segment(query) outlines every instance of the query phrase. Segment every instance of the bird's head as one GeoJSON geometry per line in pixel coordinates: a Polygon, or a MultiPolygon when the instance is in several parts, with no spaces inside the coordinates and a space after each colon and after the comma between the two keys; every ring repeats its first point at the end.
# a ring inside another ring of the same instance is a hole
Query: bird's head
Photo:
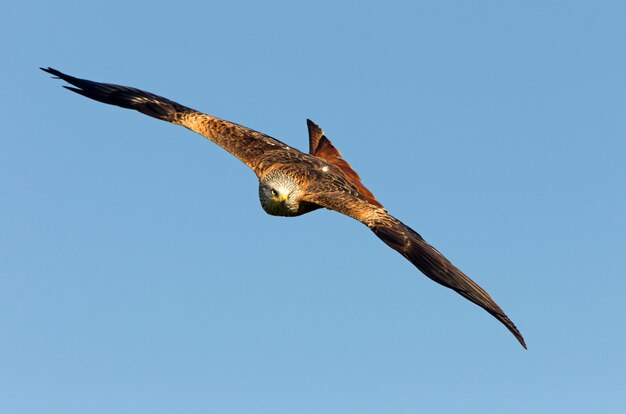
{"type": "Polygon", "coordinates": [[[296,181],[290,175],[278,171],[269,173],[259,181],[259,196],[262,207],[269,215],[286,216],[291,216],[298,215],[299,205],[301,190],[296,181]]]}

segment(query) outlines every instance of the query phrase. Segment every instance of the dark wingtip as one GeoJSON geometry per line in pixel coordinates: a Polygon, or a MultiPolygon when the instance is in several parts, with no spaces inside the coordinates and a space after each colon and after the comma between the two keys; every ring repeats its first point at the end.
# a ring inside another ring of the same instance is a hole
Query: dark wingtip
{"type": "Polygon", "coordinates": [[[49,73],[56,76],[57,78],[61,77],[62,73],[59,71],[50,67],[44,68],[45,67],[40,67],[41,70],[45,72],[49,73]]]}
{"type": "Polygon", "coordinates": [[[515,331],[511,330],[513,329],[509,329],[511,332],[523,347],[523,348],[527,350],[528,349],[524,339],[521,334],[514,325],[513,326],[515,329],[515,331]]]}
{"type": "Polygon", "coordinates": [[[524,349],[528,349],[524,339],[521,333],[514,323],[510,320],[506,314],[498,307],[498,310],[492,309],[488,309],[483,306],[479,304],[481,306],[502,323],[514,336],[524,348],[524,349]]]}
{"type": "Polygon", "coordinates": [[[70,83],[72,83],[77,80],[77,79],[60,71],[50,67],[44,68],[45,67],[40,67],[41,70],[50,74],[54,75],[55,80],[56,79],[61,79],[66,81],[70,83]]]}

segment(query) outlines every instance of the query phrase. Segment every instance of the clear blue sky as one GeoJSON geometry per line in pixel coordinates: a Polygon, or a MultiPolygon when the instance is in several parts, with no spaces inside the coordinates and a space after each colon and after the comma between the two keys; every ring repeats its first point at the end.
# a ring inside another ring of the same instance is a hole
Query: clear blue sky
{"type": "Polygon", "coordinates": [[[78,2],[8,2],[1,7],[0,156],[0,413],[622,413],[626,411],[626,10],[624,1],[332,2],[78,2]],[[333,212],[319,211],[292,220],[267,216],[258,205],[256,176],[227,152],[185,129],[69,93],[37,67],[52,66],[76,76],[139,87],[271,135],[306,150],[306,117],[317,121],[389,211],[415,229],[491,293],[524,334],[530,350],[524,351],[503,326],[481,309],[426,278],[360,224],[333,212]]]}

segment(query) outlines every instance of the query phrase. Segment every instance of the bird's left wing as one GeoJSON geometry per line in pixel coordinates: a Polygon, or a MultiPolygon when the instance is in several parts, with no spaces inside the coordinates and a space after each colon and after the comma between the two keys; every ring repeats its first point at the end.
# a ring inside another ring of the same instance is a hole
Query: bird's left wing
{"type": "Polygon", "coordinates": [[[197,111],[165,98],[136,88],[81,79],[63,73],[53,68],[40,68],[44,71],[64,80],[75,87],[64,87],[81,95],[101,102],[135,110],[152,117],[183,126],[211,140],[235,156],[259,175],[259,158],[268,151],[277,150],[298,151],[288,147],[278,140],[249,128],[197,111]]]}
{"type": "Polygon", "coordinates": [[[455,266],[437,250],[428,243],[416,232],[389,214],[384,208],[373,205],[362,198],[343,191],[331,192],[313,192],[306,196],[306,201],[314,203],[328,209],[334,210],[358,220],[365,224],[387,245],[401,254],[429,278],[437,283],[453,290],[472,302],[483,308],[501,322],[515,336],[522,346],[526,348],[525,340],[515,325],[487,292],[455,266]]]}

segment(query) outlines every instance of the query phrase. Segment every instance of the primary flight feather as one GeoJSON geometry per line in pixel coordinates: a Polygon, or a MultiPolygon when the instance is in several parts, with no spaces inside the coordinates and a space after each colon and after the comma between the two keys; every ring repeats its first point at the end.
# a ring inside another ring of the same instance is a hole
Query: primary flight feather
{"type": "Polygon", "coordinates": [[[525,349],[526,345],[518,329],[486,291],[464,274],[417,233],[392,216],[363,184],[357,174],[316,124],[307,119],[309,135],[309,153],[304,153],[269,136],[237,124],[202,113],[162,97],[134,88],[76,78],[51,68],[40,68],[74,86],[63,87],[84,96],[108,104],[136,110],[149,116],[183,126],[208,138],[238,158],[256,173],[259,179],[259,197],[263,208],[268,214],[280,216],[296,216],[321,208],[333,210],[358,220],[366,225],[386,244],[401,254],[430,279],[453,290],[484,309],[505,325],[525,349]]]}

